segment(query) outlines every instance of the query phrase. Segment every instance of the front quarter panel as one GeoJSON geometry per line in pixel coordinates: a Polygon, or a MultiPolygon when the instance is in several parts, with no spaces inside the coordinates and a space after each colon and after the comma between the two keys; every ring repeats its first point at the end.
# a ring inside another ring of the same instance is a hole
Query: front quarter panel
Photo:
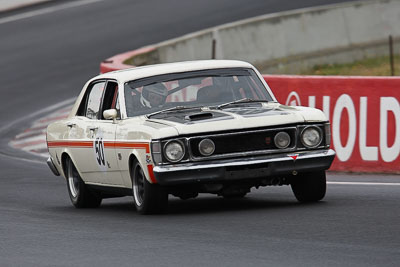
{"type": "Polygon", "coordinates": [[[143,169],[147,179],[151,183],[155,183],[156,181],[152,172],[154,166],[152,161],[151,150],[151,140],[158,139],[164,137],[170,137],[177,136],[178,132],[172,127],[155,123],[150,123],[143,117],[138,117],[119,121],[116,132],[116,140],[115,144],[119,168],[121,172],[124,181],[124,185],[129,188],[132,188],[132,183],[129,170],[130,170],[130,157],[134,156],[138,161],[143,169]]]}
{"type": "Polygon", "coordinates": [[[320,110],[315,108],[300,106],[293,106],[295,107],[290,106],[280,105],[280,108],[284,110],[292,110],[296,111],[303,117],[305,122],[323,122],[328,121],[328,120],[325,114],[320,110]]]}

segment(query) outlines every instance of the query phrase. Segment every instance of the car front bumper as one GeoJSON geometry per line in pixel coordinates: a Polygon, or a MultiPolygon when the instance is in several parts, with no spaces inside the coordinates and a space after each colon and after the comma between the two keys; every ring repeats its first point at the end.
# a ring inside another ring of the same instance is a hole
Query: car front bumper
{"type": "Polygon", "coordinates": [[[228,181],[241,180],[256,178],[276,177],[295,174],[295,173],[327,170],[331,165],[336,153],[331,149],[308,151],[246,158],[218,160],[212,161],[195,162],[173,165],[155,166],[153,170],[156,179],[160,185],[173,185],[197,183],[207,183],[228,181]]]}

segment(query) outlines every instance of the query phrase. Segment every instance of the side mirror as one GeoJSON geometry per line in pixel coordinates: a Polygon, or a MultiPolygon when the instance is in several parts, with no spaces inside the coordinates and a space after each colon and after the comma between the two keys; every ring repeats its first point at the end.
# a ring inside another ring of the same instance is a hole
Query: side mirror
{"type": "Polygon", "coordinates": [[[118,114],[116,109],[108,109],[103,112],[103,117],[107,120],[113,120],[114,123],[116,123],[116,119],[118,115],[118,114]]]}

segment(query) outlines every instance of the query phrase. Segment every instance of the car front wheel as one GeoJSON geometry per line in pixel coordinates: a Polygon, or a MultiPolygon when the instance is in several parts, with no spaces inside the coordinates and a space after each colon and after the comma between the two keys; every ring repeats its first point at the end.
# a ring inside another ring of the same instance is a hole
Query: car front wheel
{"type": "Polygon", "coordinates": [[[319,171],[317,172],[303,173],[293,177],[291,184],[292,190],[297,200],[301,202],[316,202],[324,198],[326,191],[326,176],[325,171],[319,171]]]}
{"type": "Polygon", "coordinates": [[[66,171],[67,185],[69,196],[73,205],[77,208],[95,208],[101,205],[102,198],[97,195],[93,192],[90,191],[82,180],[78,172],[71,159],[68,157],[66,164],[66,171]]]}
{"type": "Polygon", "coordinates": [[[168,203],[168,194],[164,188],[157,184],[152,184],[148,182],[146,178],[142,168],[136,160],[133,164],[131,169],[132,183],[133,196],[135,205],[137,210],[140,214],[155,214],[164,212],[166,210],[168,203]]]}

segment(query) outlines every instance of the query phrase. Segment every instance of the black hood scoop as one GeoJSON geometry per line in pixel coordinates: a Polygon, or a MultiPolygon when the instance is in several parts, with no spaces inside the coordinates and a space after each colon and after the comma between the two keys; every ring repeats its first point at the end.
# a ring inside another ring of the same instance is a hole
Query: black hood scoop
{"type": "Polygon", "coordinates": [[[207,122],[212,121],[225,120],[234,119],[231,115],[211,110],[202,111],[200,108],[196,110],[190,110],[189,112],[185,110],[181,111],[177,111],[157,114],[152,116],[152,119],[159,119],[173,122],[183,124],[189,124],[207,122]]]}
{"type": "Polygon", "coordinates": [[[185,120],[190,121],[196,121],[209,119],[213,118],[213,113],[209,112],[202,112],[200,113],[196,113],[190,114],[185,116],[185,120]]]}

